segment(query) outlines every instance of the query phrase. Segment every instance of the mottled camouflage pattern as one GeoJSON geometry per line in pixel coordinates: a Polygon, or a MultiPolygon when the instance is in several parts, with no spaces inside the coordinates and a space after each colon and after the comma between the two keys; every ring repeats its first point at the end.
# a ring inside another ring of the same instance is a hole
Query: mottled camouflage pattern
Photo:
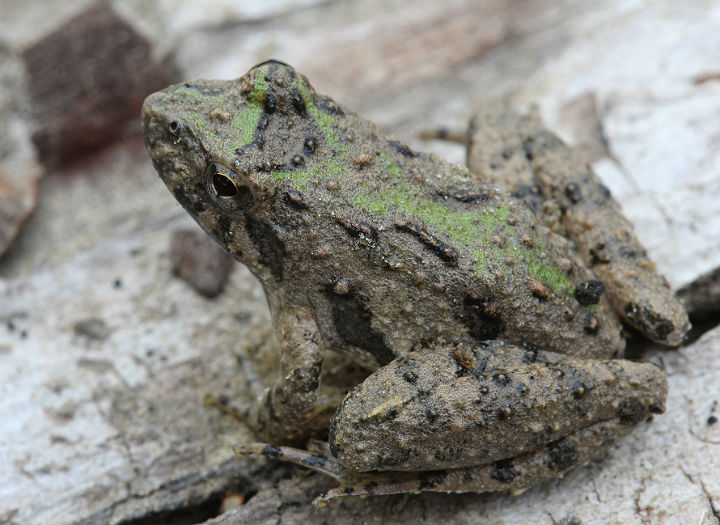
{"type": "Polygon", "coordinates": [[[412,150],[400,141],[378,135],[374,125],[314,91],[307,79],[285,64],[270,60],[234,81],[200,81],[172,86],[147,98],[143,108],[143,131],[155,168],[180,203],[215,240],[251,269],[264,286],[280,344],[282,375],[253,413],[250,421],[264,438],[279,443],[302,439],[313,415],[324,350],[335,349],[376,372],[346,397],[330,427],[330,448],[337,459],[323,458],[294,449],[251,446],[241,449],[284,457],[336,476],[349,494],[415,490],[495,490],[524,488],[588,460],[649,413],[661,411],[666,394],[665,376],[654,366],[619,360],[624,346],[620,323],[605,297],[605,286],[574,251],[572,242],[553,232],[526,204],[463,168],[412,150]],[[356,474],[361,470],[406,470],[402,475],[356,474]],[[412,471],[443,472],[432,479],[412,471]],[[543,458],[559,456],[563,457],[543,466],[543,458]]]}

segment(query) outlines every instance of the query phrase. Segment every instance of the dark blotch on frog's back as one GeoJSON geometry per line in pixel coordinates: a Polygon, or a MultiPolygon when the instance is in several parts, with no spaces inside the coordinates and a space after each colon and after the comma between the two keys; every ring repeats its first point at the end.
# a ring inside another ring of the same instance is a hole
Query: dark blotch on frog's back
{"type": "Polygon", "coordinates": [[[373,241],[377,241],[378,237],[378,233],[376,229],[366,221],[355,221],[355,220],[343,217],[336,217],[336,221],[353,237],[359,237],[362,235],[366,238],[373,241]]]}
{"type": "Polygon", "coordinates": [[[491,301],[477,296],[473,294],[467,294],[464,299],[460,319],[467,328],[469,336],[479,341],[496,339],[504,327],[504,322],[498,315],[493,312],[491,301]]]}
{"type": "Polygon", "coordinates": [[[461,190],[457,190],[437,189],[436,191],[441,197],[453,199],[463,203],[483,203],[488,202],[491,198],[489,191],[461,190]]]}
{"type": "Polygon", "coordinates": [[[269,224],[255,219],[247,215],[246,222],[246,226],[248,234],[255,248],[260,255],[259,260],[260,264],[267,266],[270,270],[274,278],[279,282],[283,280],[284,259],[286,255],[286,250],[284,245],[275,232],[273,227],[269,224]]]}
{"type": "Polygon", "coordinates": [[[417,157],[419,154],[411,150],[407,145],[400,141],[396,140],[388,140],[388,144],[396,151],[402,155],[406,157],[417,157]]]}
{"type": "Polygon", "coordinates": [[[340,295],[335,292],[335,286],[331,284],[326,287],[325,294],[330,304],[335,328],[338,334],[347,345],[353,346],[364,349],[375,357],[380,365],[384,366],[395,358],[394,352],[386,345],[382,334],[373,329],[371,325],[372,314],[360,296],[352,289],[346,293],[340,295]]]}
{"type": "Polygon", "coordinates": [[[453,266],[458,264],[459,254],[457,250],[450,245],[446,244],[417,224],[404,220],[398,220],[395,224],[396,229],[413,234],[422,244],[433,252],[443,261],[453,266]]]}

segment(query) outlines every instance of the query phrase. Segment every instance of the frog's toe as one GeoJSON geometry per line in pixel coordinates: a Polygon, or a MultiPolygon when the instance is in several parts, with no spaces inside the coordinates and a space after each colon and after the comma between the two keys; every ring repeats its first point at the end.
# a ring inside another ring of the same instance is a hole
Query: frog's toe
{"type": "Polygon", "coordinates": [[[277,459],[289,462],[306,467],[334,478],[340,482],[350,483],[349,473],[334,459],[305,450],[284,446],[276,446],[265,443],[252,442],[254,443],[244,443],[233,446],[233,450],[237,456],[242,457],[252,455],[260,455],[270,459],[277,459]]]}

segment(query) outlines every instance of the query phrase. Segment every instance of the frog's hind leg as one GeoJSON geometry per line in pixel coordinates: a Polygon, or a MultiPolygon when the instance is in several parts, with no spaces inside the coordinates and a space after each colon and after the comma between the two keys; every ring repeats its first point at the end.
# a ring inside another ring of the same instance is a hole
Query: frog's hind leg
{"type": "Polygon", "coordinates": [[[686,311],[664,278],[659,274],[636,235],[631,224],[623,215],[618,204],[589,166],[580,159],[578,153],[564,144],[559,138],[542,126],[539,118],[532,118],[522,129],[522,140],[533,169],[539,180],[544,196],[557,202],[562,212],[562,222],[584,261],[605,284],[608,298],[616,311],[626,322],[654,341],[673,346],[680,344],[690,327],[686,311]]]}
{"type": "Polygon", "coordinates": [[[566,437],[547,444],[539,450],[489,464],[462,468],[413,472],[352,472],[332,458],[304,450],[283,446],[274,446],[263,443],[251,443],[235,446],[234,451],[238,456],[258,455],[294,463],[331,477],[338,482],[339,486],[316,498],[313,503],[323,507],[328,501],[340,497],[370,495],[384,495],[430,491],[437,492],[511,492],[517,494],[534,485],[549,479],[561,477],[569,470],[586,464],[591,460],[609,450],[617,440],[630,432],[633,426],[618,418],[592,425],[566,437]]]}
{"type": "Polygon", "coordinates": [[[686,311],[666,282],[657,272],[629,222],[623,215],[609,191],[577,152],[567,146],[555,135],[544,127],[536,113],[519,115],[504,104],[486,106],[472,119],[468,153],[468,167],[486,181],[490,181],[528,203],[535,212],[552,230],[573,240],[579,255],[602,281],[608,298],[616,312],[630,325],[654,341],[669,345],[679,345],[690,327],[686,311]]]}
{"type": "Polygon", "coordinates": [[[471,492],[475,493],[494,492],[510,492],[518,494],[534,485],[549,479],[561,477],[569,470],[586,464],[594,458],[608,451],[617,440],[627,434],[633,426],[616,418],[590,426],[562,439],[549,443],[539,450],[485,465],[443,470],[414,472],[387,472],[365,473],[354,480],[339,478],[340,486],[315,499],[314,503],[321,506],[338,497],[368,495],[382,495],[430,491],[437,492],[471,492]]]}

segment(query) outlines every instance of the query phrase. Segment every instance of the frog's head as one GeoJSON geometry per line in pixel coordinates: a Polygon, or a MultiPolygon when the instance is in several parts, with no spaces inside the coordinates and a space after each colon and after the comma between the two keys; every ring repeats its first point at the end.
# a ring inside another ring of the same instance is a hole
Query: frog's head
{"type": "Polygon", "coordinates": [[[327,159],[334,155],[330,126],[328,109],[338,108],[326,99],[317,96],[305,77],[286,64],[276,61],[267,61],[256,66],[240,79],[228,81],[199,81],[174,85],[149,96],[143,105],[142,118],[146,144],[156,170],[175,197],[203,228],[240,260],[252,266],[252,262],[242,257],[243,248],[227,235],[246,230],[248,220],[273,229],[277,215],[277,202],[295,194],[294,187],[300,179],[306,183],[318,165],[327,165],[327,159]]]}

